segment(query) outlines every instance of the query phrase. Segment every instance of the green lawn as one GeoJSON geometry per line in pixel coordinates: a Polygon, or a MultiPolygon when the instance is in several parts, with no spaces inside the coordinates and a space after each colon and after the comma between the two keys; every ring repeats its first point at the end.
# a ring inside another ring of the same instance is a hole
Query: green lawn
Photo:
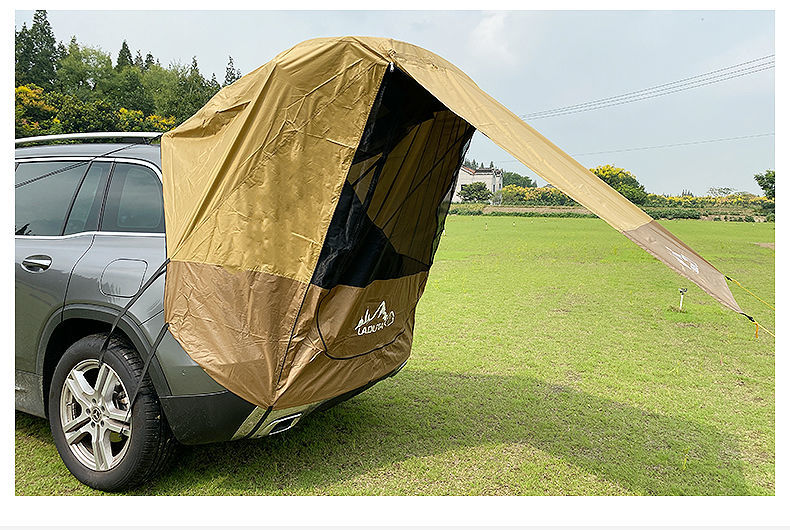
{"type": "MultiPolygon", "coordinates": [[[[136,494],[345,494],[754,495],[775,494],[774,340],[765,332],[754,338],[754,326],[741,316],[728,311],[688,281],[675,274],[599,220],[451,216],[424,297],[419,305],[412,359],[401,373],[331,410],[308,417],[293,431],[267,439],[184,448],[172,469],[136,494]],[[678,312],[678,287],[689,287],[682,312],[678,312]]],[[[774,243],[774,224],[671,221],[662,223],[720,269],[771,303],[774,299],[774,251],[754,243],[774,243]]],[[[45,421],[18,413],[16,417],[16,494],[96,494],[73,479],[59,459],[45,421]]],[[[773,331],[774,313],[733,285],[734,294],[745,311],[773,331]]]]}

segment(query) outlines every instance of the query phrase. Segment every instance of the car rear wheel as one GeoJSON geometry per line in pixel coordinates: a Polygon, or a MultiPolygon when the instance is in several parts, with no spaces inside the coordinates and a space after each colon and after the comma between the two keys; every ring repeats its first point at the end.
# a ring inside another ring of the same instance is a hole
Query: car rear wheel
{"type": "Polygon", "coordinates": [[[77,479],[91,487],[107,491],[113,491],[131,488],[150,479],[166,465],[173,453],[175,442],[161,410],[160,405],[148,375],[144,378],[135,403],[130,412],[130,400],[142,372],[143,364],[135,350],[122,340],[113,338],[104,357],[104,363],[100,366],[98,358],[105,335],[95,334],[79,340],[67,349],[54,371],[49,394],[49,421],[57,449],[66,466],[77,479]]]}

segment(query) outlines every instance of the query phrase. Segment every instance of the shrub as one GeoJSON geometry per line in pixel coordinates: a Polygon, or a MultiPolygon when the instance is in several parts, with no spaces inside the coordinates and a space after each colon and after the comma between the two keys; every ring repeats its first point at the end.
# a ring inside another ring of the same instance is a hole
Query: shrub
{"type": "Polygon", "coordinates": [[[483,215],[483,205],[475,204],[463,204],[457,205],[453,204],[449,209],[448,214],[453,215],[483,215]]]}
{"type": "Polygon", "coordinates": [[[492,211],[483,215],[492,216],[505,216],[528,217],[545,217],[568,218],[596,218],[596,214],[591,214],[575,212],[552,212],[526,211],[492,211]]]}
{"type": "Polygon", "coordinates": [[[509,185],[504,187],[501,191],[502,195],[502,204],[515,205],[532,205],[555,206],[563,206],[578,205],[575,201],[558,189],[551,187],[531,188],[526,188],[513,185],[509,185]]]}
{"type": "Polygon", "coordinates": [[[645,212],[649,214],[652,217],[658,219],[700,219],[701,215],[699,211],[690,209],[678,208],[644,208],[645,212]]]}
{"type": "Polygon", "coordinates": [[[617,191],[634,203],[640,205],[645,203],[647,199],[647,194],[644,187],[636,178],[632,173],[622,168],[618,168],[611,165],[602,165],[589,170],[617,191]]]}
{"type": "Polygon", "coordinates": [[[488,202],[492,198],[493,194],[486,186],[484,182],[473,182],[461,186],[458,194],[464,202],[473,202],[477,203],[484,202],[488,202]]]}
{"type": "Polygon", "coordinates": [[[647,194],[642,187],[638,187],[632,186],[625,184],[621,184],[616,190],[633,203],[638,205],[642,205],[646,202],[647,198],[647,194]]]}
{"type": "Polygon", "coordinates": [[[666,196],[648,193],[644,206],[663,207],[696,208],[717,207],[731,206],[760,208],[769,207],[773,202],[765,197],[742,193],[736,193],[725,196],[703,196],[699,197],[689,196],[666,196]]]}

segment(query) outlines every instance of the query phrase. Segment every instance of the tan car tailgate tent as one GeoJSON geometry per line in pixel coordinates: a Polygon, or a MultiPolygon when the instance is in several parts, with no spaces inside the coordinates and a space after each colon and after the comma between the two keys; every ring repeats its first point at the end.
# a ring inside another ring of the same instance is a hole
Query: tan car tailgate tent
{"type": "Polygon", "coordinates": [[[277,410],[320,401],[366,385],[399,367],[410,354],[416,305],[423,292],[455,186],[455,178],[474,131],[480,131],[505,150],[677,272],[690,279],[728,308],[741,312],[721,273],[652,219],[479,88],[471,79],[449,62],[417,46],[382,38],[347,37],[310,40],[294,47],[219,92],[199,112],[161,139],[168,255],[164,320],[187,353],[223,386],[260,407],[277,410]]]}

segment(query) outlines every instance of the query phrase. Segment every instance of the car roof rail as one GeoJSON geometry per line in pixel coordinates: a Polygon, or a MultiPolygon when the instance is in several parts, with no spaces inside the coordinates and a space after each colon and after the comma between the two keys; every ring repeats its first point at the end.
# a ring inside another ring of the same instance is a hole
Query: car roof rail
{"type": "Polygon", "coordinates": [[[46,143],[64,140],[89,140],[106,139],[123,140],[129,143],[148,143],[164,134],[160,132],[94,132],[90,133],[80,133],[60,134],[20,138],[15,140],[15,146],[32,143],[46,143]]]}

